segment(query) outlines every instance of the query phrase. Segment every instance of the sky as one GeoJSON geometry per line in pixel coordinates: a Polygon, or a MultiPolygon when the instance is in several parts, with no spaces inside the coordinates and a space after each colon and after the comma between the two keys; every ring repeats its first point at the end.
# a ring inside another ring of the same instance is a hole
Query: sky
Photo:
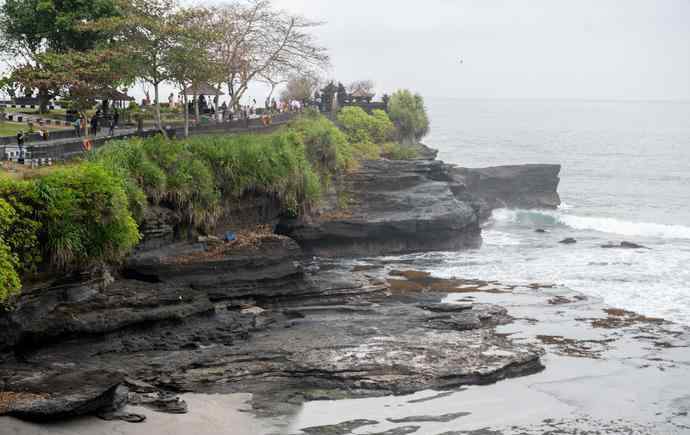
{"type": "MultiPolygon", "coordinates": [[[[327,75],[345,83],[368,78],[376,83],[379,94],[407,87],[429,97],[486,98],[542,98],[662,100],[690,99],[690,0],[298,0],[273,0],[275,7],[326,23],[314,31],[319,42],[329,50],[333,63],[327,75]]],[[[197,4],[216,4],[222,1],[187,0],[197,4]]]]}

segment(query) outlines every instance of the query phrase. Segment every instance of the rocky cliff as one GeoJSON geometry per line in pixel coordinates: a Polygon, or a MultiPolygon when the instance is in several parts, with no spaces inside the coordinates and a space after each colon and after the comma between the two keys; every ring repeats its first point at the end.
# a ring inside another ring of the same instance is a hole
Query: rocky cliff
{"type": "MultiPolygon", "coordinates": [[[[74,281],[54,282],[25,290],[12,311],[0,313],[0,413],[31,419],[61,418],[88,413],[111,413],[136,396],[127,393],[125,384],[147,391],[252,392],[295,403],[305,399],[384,395],[489,382],[540,371],[539,350],[496,333],[495,326],[513,321],[504,309],[493,305],[468,303],[452,306],[440,303],[446,288],[433,285],[423,291],[400,279],[392,280],[336,262],[313,263],[309,254],[345,256],[457,249],[480,244],[480,211],[499,206],[557,206],[558,167],[535,166],[472,170],[455,168],[435,160],[381,161],[364,162],[359,169],[337,181],[331,196],[315,216],[300,220],[283,220],[277,230],[285,235],[238,231],[238,241],[229,244],[212,237],[175,242],[181,236],[174,217],[162,209],[152,213],[143,231],[148,239],[118,272],[99,271],[74,281]]],[[[272,202],[253,198],[238,225],[272,222],[279,215],[272,202]]],[[[233,227],[226,221],[218,231],[233,227]]]]}
{"type": "Polygon", "coordinates": [[[559,174],[561,169],[561,165],[535,164],[527,165],[503,166],[475,169],[455,167],[449,170],[453,180],[460,185],[464,185],[466,194],[475,199],[480,206],[480,214],[483,220],[489,216],[492,210],[499,208],[548,209],[557,208],[561,203],[558,191],[558,186],[560,182],[559,174]]]}
{"type": "Polygon", "coordinates": [[[433,160],[392,161],[388,160],[365,161],[359,169],[341,178],[336,185],[337,191],[319,213],[314,216],[297,220],[283,220],[277,231],[296,240],[306,252],[326,256],[345,256],[391,254],[419,251],[454,250],[478,245],[480,241],[480,230],[478,217],[471,201],[457,198],[453,190],[454,184],[448,166],[442,162],[433,160]]]}

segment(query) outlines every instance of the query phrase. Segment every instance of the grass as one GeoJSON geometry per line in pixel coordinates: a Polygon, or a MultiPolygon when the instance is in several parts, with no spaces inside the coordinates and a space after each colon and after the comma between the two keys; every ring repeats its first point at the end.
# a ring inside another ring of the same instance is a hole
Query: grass
{"type": "MultiPolygon", "coordinates": [[[[27,133],[29,130],[27,123],[23,122],[22,123],[16,122],[4,121],[0,121],[0,137],[11,137],[15,136],[20,131],[27,133]]],[[[57,127],[52,125],[50,126],[43,126],[42,128],[46,129],[49,131],[62,130],[67,128],[63,127],[57,127]]],[[[34,132],[37,132],[41,127],[37,123],[34,123],[34,132]]]]}

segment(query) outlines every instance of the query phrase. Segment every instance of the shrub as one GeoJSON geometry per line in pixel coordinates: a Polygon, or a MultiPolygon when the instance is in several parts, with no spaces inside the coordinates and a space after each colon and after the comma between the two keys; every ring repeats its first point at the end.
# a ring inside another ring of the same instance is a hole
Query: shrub
{"type": "Polygon", "coordinates": [[[337,120],[347,136],[348,141],[351,143],[359,143],[374,142],[371,133],[374,128],[374,119],[362,109],[359,107],[354,107],[350,106],[344,108],[338,113],[337,120]]]}
{"type": "Polygon", "coordinates": [[[330,174],[338,170],[350,170],[356,166],[356,161],[348,139],[331,121],[321,115],[302,116],[290,124],[289,130],[300,136],[298,140],[304,144],[306,155],[308,159],[319,173],[323,176],[330,174]]]}
{"type": "Polygon", "coordinates": [[[83,267],[100,262],[114,262],[119,260],[138,243],[140,236],[135,222],[129,210],[127,198],[122,180],[99,164],[86,163],[56,171],[36,181],[37,194],[43,209],[41,215],[43,226],[40,237],[51,264],[62,271],[83,267]]]}
{"type": "Polygon", "coordinates": [[[386,113],[381,110],[374,110],[371,115],[367,114],[364,110],[359,107],[354,107],[350,106],[342,109],[338,115],[338,122],[346,134],[350,143],[365,143],[369,142],[378,143],[383,143],[391,139],[395,130],[395,127],[386,113]]]}
{"type": "Polygon", "coordinates": [[[317,201],[320,194],[318,178],[306,156],[306,150],[300,136],[296,132],[282,131],[268,135],[212,136],[192,138],[188,142],[191,153],[201,157],[212,172],[218,189],[225,199],[239,198],[247,193],[264,193],[275,195],[280,201],[285,211],[299,213],[317,201]]]}
{"type": "Polygon", "coordinates": [[[42,261],[41,246],[39,239],[39,232],[42,227],[40,217],[43,206],[39,203],[34,181],[17,181],[4,177],[0,177],[0,198],[4,204],[4,216],[0,225],[0,236],[4,239],[4,243],[17,258],[17,271],[21,274],[35,272],[42,261]]]}
{"type": "Polygon", "coordinates": [[[136,139],[128,140],[112,141],[107,147],[103,147],[90,155],[90,160],[100,163],[123,180],[125,189],[128,199],[129,207],[137,221],[141,222],[147,203],[147,197],[154,203],[158,203],[162,198],[165,187],[165,175],[158,165],[149,158],[143,147],[143,141],[136,139]]]}
{"type": "Polygon", "coordinates": [[[151,203],[161,202],[179,213],[185,223],[204,231],[209,230],[215,223],[221,212],[221,202],[238,198],[249,192],[259,192],[276,195],[287,212],[298,213],[308,207],[318,199],[320,192],[318,179],[305,155],[305,148],[298,133],[286,131],[263,135],[202,136],[171,141],[159,136],[150,139],[114,142],[95,154],[92,160],[111,168],[134,187],[126,191],[142,194],[143,198],[129,194],[131,204],[146,203],[146,196],[151,203]]]}
{"type": "Polygon", "coordinates": [[[385,111],[378,109],[372,111],[371,119],[372,118],[371,136],[374,142],[379,143],[384,143],[393,139],[395,131],[395,126],[385,111]]]}
{"type": "Polygon", "coordinates": [[[397,128],[400,140],[406,143],[410,143],[417,142],[429,132],[429,121],[423,99],[419,94],[413,94],[407,90],[400,90],[392,95],[388,104],[389,116],[397,128]]]}
{"type": "Polygon", "coordinates": [[[2,237],[0,237],[0,304],[4,303],[11,296],[20,292],[21,286],[21,282],[16,269],[17,260],[15,255],[10,250],[9,246],[6,245],[2,237]]]}
{"type": "Polygon", "coordinates": [[[12,224],[16,217],[16,213],[10,204],[0,198],[0,304],[5,302],[10,296],[19,292],[21,288],[21,284],[17,268],[18,264],[17,257],[6,243],[5,239],[12,224]]]}

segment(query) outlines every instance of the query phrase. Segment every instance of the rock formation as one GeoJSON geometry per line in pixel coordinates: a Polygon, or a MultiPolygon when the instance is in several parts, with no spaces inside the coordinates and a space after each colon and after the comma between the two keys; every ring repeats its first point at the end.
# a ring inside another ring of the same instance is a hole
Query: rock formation
{"type": "Polygon", "coordinates": [[[338,181],[337,192],[316,216],[304,219],[283,221],[278,228],[279,232],[296,240],[306,252],[326,256],[394,254],[418,251],[453,250],[478,245],[480,241],[479,220],[471,202],[459,199],[455,196],[448,168],[443,162],[431,160],[398,161],[380,160],[363,162],[361,168],[338,181]]]}
{"type": "Polygon", "coordinates": [[[550,209],[557,208],[561,203],[557,190],[560,182],[559,174],[561,169],[560,165],[535,164],[531,165],[503,166],[476,169],[455,167],[450,170],[453,180],[458,183],[465,186],[467,193],[478,200],[480,205],[480,212],[482,219],[488,218],[493,210],[499,208],[550,209]]]}
{"type": "MultiPolygon", "coordinates": [[[[480,244],[480,215],[498,206],[529,207],[557,206],[558,166],[505,167],[474,170],[455,168],[438,161],[421,159],[408,161],[370,161],[336,181],[328,199],[313,217],[282,221],[277,229],[283,235],[239,233],[236,243],[224,243],[212,236],[180,241],[187,232],[178,226],[179,219],[162,209],[152,209],[142,229],[146,241],[113,276],[104,270],[68,281],[46,283],[27,289],[15,302],[14,310],[0,314],[0,412],[37,421],[97,413],[113,418],[129,396],[126,387],[145,385],[146,394],[158,389],[175,392],[251,392],[284,401],[410,393],[430,388],[447,389],[466,384],[481,384],[540,371],[540,349],[496,333],[496,326],[513,321],[504,308],[485,303],[441,304],[443,285],[420,290],[403,274],[389,282],[364,270],[351,270],[338,261],[312,263],[311,255],[334,256],[372,255],[438,250],[454,250],[480,244]]],[[[246,203],[228,206],[227,218],[219,223],[218,231],[276,221],[280,213],[273,198],[248,198],[246,203]]],[[[175,402],[174,410],[184,411],[187,407],[175,402]]],[[[137,404],[159,399],[139,398],[137,404]]]]}

